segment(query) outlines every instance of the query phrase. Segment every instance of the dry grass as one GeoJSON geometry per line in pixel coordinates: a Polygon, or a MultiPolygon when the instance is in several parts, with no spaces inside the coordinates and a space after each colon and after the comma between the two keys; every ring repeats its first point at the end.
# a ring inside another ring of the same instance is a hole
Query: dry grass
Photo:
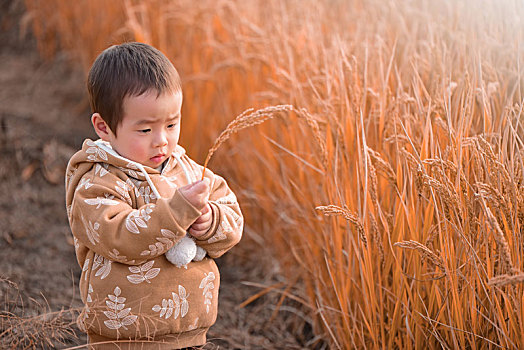
{"type": "Polygon", "coordinates": [[[288,104],[300,107],[287,118],[246,130],[213,158],[213,169],[227,176],[243,204],[248,227],[274,245],[289,281],[300,279],[315,333],[327,339],[333,348],[516,348],[524,346],[524,313],[522,277],[524,240],[523,139],[522,115],[524,86],[521,72],[524,6],[520,1],[377,1],[295,1],[139,1],[87,1],[72,6],[64,0],[45,1],[26,0],[41,50],[48,55],[57,47],[73,51],[86,67],[101,49],[124,38],[147,41],[163,50],[180,70],[184,83],[184,127],[182,142],[198,160],[204,158],[208,147],[233,117],[245,109],[288,104]],[[427,278],[427,268],[416,254],[394,247],[412,248],[445,273],[445,278],[427,278]],[[319,132],[294,121],[302,107],[315,122],[319,132]],[[350,222],[329,218],[314,211],[318,206],[324,214],[345,216],[350,222]],[[510,282],[512,288],[494,288],[510,282]],[[356,227],[358,234],[347,234],[356,227]]]}
{"type": "Polygon", "coordinates": [[[27,349],[63,347],[73,339],[78,339],[77,333],[78,329],[74,326],[80,310],[69,308],[54,312],[50,311],[50,307],[45,302],[40,302],[33,299],[29,299],[22,294],[16,284],[7,279],[0,277],[0,296],[2,296],[2,305],[0,313],[0,347],[7,349],[27,349]],[[26,311],[26,307],[30,311],[26,311]]]}

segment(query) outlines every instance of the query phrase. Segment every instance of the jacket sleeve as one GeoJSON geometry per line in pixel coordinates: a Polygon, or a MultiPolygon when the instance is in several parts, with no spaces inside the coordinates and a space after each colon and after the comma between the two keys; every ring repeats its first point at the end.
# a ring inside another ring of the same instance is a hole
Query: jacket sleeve
{"type": "MultiPolygon", "coordinates": [[[[195,238],[198,245],[205,249],[210,257],[214,258],[218,258],[238,243],[242,237],[243,225],[244,221],[237,199],[235,195],[228,186],[225,180],[220,176],[212,173],[210,170],[206,169],[205,177],[211,179],[211,186],[209,202],[213,212],[213,223],[207,233],[200,237],[195,238]]],[[[191,161],[192,169],[198,174],[203,172],[203,167],[191,161]]]]}
{"type": "Polygon", "coordinates": [[[154,203],[147,204],[137,209],[132,208],[133,185],[128,179],[126,183],[113,173],[106,174],[103,179],[89,172],[82,179],[76,190],[72,204],[71,213],[71,228],[74,236],[83,244],[98,254],[113,260],[126,264],[135,265],[163,254],[185,235],[188,228],[202,213],[195,208],[177,191],[173,197],[168,199],[159,199],[154,203]]]}

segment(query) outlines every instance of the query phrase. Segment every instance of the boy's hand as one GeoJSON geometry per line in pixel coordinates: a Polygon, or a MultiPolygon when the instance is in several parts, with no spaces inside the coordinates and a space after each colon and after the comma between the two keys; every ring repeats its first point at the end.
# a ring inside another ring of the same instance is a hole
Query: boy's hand
{"type": "Polygon", "coordinates": [[[184,196],[185,199],[189,202],[197,209],[201,212],[205,208],[208,202],[210,187],[209,189],[210,180],[206,178],[203,180],[194,182],[194,183],[179,188],[180,193],[184,196]]]}
{"type": "Polygon", "coordinates": [[[202,210],[202,215],[189,227],[189,232],[193,237],[197,238],[203,235],[208,231],[212,224],[213,215],[212,214],[212,210],[209,204],[205,204],[207,205],[202,210]]]}
{"type": "Polygon", "coordinates": [[[185,197],[187,201],[191,203],[194,207],[202,212],[202,215],[190,226],[189,233],[193,236],[198,238],[207,232],[212,223],[212,219],[213,217],[211,208],[208,202],[210,187],[209,188],[210,180],[206,178],[204,180],[198,181],[188,185],[184,186],[179,189],[180,193],[185,197]]]}

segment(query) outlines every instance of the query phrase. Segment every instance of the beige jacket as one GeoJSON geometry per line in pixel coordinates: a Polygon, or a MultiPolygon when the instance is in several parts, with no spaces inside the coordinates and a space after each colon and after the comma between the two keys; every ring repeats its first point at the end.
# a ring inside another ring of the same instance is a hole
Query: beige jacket
{"type": "Polygon", "coordinates": [[[81,150],[70,159],[66,174],[66,205],[78,263],[82,269],[80,289],[85,308],[79,319],[79,325],[90,334],[111,339],[175,339],[173,347],[205,344],[205,333],[216,320],[219,282],[219,273],[214,260],[239,242],[242,234],[243,218],[236,198],[223,178],[206,170],[206,175],[211,181],[210,203],[213,211],[213,223],[210,230],[196,243],[207,251],[208,256],[201,261],[188,263],[187,268],[177,268],[165,258],[164,253],[186,234],[186,230],[201,214],[176,189],[201,178],[203,168],[187,157],[183,148],[178,145],[161,172],[119,156],[106,142],[86,139],[81,150]]]}

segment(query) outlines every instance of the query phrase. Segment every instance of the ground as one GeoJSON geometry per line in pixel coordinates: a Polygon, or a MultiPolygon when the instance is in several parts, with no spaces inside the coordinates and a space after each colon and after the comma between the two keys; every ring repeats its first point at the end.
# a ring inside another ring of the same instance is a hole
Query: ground
{"type": "MultiPolygon", "coordinates": [[[[70,60],[66,53],[58,54],[52,61],[45,61],[39,56],[29,28],[22,26],[23,6],[21,1],[0,1],[0,251],[0,346],[20,348],[50,348],[52,343],[57,348],[77,347],[85,343],[85,337],[74,325],[75,314],[81,303],[77,286],[80,270],[75,258],[71,235],[66,216],[63,179],[65,167],[68,159],[86,137],[95,138],[89,123],[89,112],[84,85],[84,75],[70,60]]],[[[278,272],[278,263],[263,264],[272,257],[265,244],[258,244],[246,233],[242,243],[218,261],[222,276],[217,324],[211,328],[205,349],[282,349],[313,348],[308,318],[300,313],[291,302],[285,302],[274,318],[273,311],[280,297],[279,293],[269,293],[243,308],[239,308],[239,304],[269,285],[284,281],[278,272]],[[263,266],[272,266],[270,271],[263,266]]]]}

